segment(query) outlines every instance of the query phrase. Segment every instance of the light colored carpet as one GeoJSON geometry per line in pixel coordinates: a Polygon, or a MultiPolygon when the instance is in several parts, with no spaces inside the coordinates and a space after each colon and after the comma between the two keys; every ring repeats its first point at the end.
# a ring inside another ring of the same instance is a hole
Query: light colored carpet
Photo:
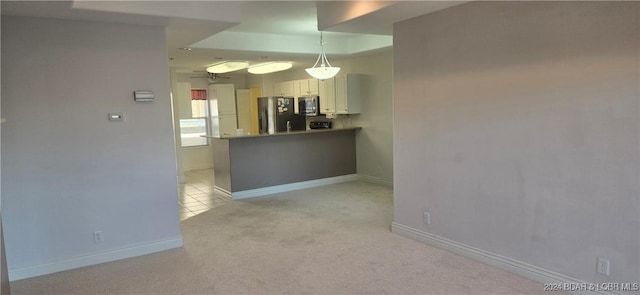
{"type": "Polygon", "coordinates": [[[12,282],[12,294],[350,294],[544,294],[543,285],[457,255],[398,236],[390,232],[392,217],[392,190],[378,185],[361,182],[351,182],[232,202],[182,222],[184,248],[18,281],[12,282]]]}

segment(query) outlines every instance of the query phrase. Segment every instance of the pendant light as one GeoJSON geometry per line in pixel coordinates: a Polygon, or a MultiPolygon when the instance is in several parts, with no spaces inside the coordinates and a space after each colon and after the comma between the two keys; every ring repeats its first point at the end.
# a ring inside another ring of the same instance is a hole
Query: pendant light
{"type": "Polygon", "coordinates": [[[322,31],[321,32],[320,39],[321,51],[315,64],[311,68],[307,68],[306,71],[308,74],[317,79],[322,80],[328,79],[333,77],[340,71],[340,67],[332,67],[329,63],[325,54],[324,47],[324,43],[322,31]],[[317,65],[320,61],[320,66],[317,65]]]}

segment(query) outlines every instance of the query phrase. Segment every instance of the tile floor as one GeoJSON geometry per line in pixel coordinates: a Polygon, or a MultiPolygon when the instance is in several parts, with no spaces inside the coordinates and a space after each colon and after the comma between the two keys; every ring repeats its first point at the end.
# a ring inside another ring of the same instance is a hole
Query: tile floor
{"type": "Polygon", "coordinates": [[[216,207],[227,203],[232,200],[229,198],[213,194],[214,188],[214,182],[213,169],[201,170],[185,171],[185,183],[181,183],[179,187],[179,200],[180,220],[184,220],[209,210],[216,207]]]}

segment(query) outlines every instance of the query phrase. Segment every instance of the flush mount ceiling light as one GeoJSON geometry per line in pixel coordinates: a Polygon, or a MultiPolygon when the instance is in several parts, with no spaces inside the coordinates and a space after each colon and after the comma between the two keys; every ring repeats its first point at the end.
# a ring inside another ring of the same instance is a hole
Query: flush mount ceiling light
{"type": "Polygon", "coordinates": [[[306,71],[308,74],[317,79],[322,80],[328,79],[335,76],[340,70],[340,67],[332,67],[328,61],[324,49],[324,44],[322,30],[321,32],[320,39],[321,51],[315,64],[311,68],[307,68],[306,71]],[[320,66],[317,65],[320,61],[320,66]]]}
{"type": "Polygon", "coordinates": [[[276,61],[274,62],[269,62],[255,65],[251,66],[248,68],[248,72],[254,74],[264,74],[276,72],[286,70],[291,68],[293,63],[289,62],[276,61]]]}
{"type": "Polygon", "coordinates": [[[208,72],[217,74],[230,72],[246,68],[249,66],[249,62],[243,61],[224,61],[226,62],[219,63],[209,67],[205,70],[208,72]]]}

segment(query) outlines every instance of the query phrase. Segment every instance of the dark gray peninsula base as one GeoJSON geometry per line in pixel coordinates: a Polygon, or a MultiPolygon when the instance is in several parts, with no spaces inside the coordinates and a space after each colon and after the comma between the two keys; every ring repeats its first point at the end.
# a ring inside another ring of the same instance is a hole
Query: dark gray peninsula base
{"type": "Polygon", "coordinates": [[[353,180],[357,179],[355,134],[360,128],[351,128],[299,131],[264,135],[229,137],[209,137],[213,145],[214,153],[214,159],[215,187],[216,193],[228,195],[235,199],[239,199],[353,180]]]}

